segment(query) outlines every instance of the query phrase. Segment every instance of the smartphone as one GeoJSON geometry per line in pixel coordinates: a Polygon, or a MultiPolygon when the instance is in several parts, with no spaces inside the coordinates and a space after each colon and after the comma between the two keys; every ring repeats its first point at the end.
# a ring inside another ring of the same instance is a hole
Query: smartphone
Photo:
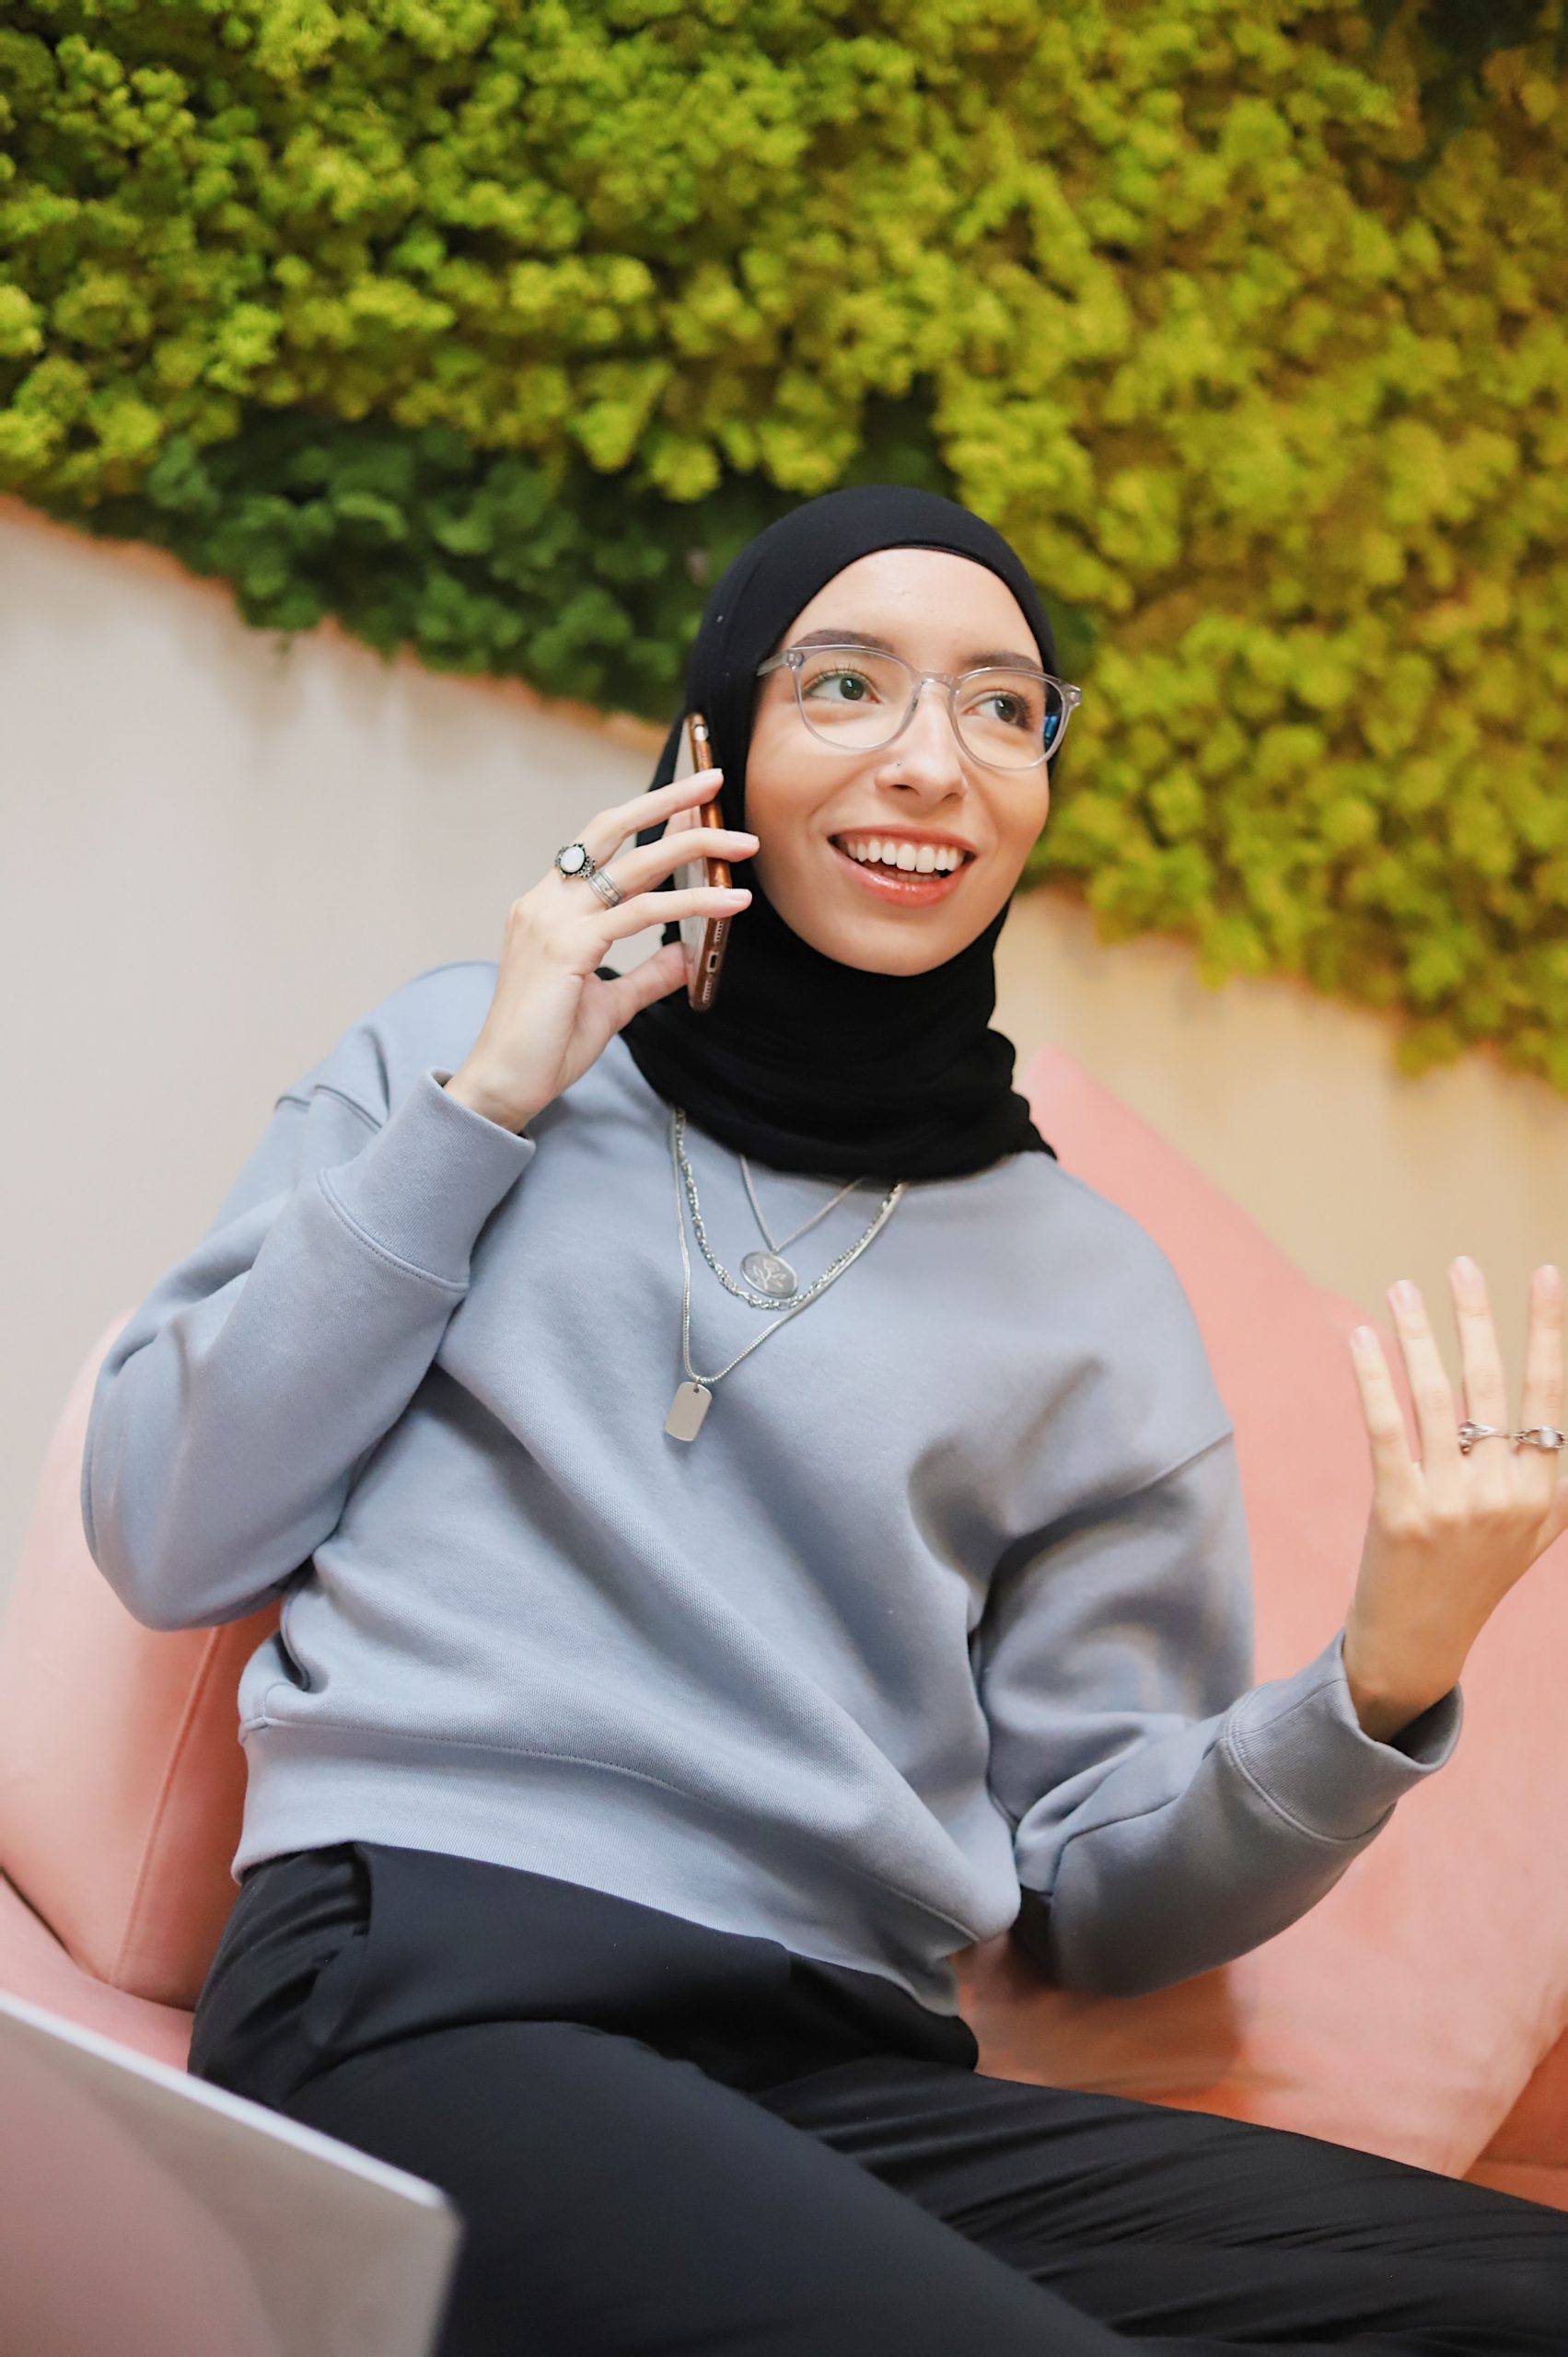
{"type": "MultiPolygon", "coordinates": [[[[730,913],[704,913],[682,917],[678,922],[686,958],[686,977],[689,1004],[695,1012],[708,1011],[716,999],[732,923],[730,913]]],[[[673,872],[673,888],[681,890],[704,886],[726,889],[732,881],[728,862],[700,851],[673,872]]],[[[684,731],[685,764],[676,774],[689,776],[714,765],[706,724],[700,712],[688,713],[684,731]]],[[[726,823],[720,808],[722,788],[691,812],[680,812],[681,831],[699,832],[691,820],[699,819],[703,830],[722,830],[726,823]]]]}

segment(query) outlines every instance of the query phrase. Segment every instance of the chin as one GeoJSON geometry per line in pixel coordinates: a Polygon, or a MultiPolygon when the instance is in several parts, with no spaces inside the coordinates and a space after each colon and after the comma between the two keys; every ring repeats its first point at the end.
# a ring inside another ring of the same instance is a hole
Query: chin
{"type": "MultiPolygon", "coordinates": [[[[993,921],[995,908],[967,906],[960,912],[957,904],[919,909],[824,909],[822,893],[803,877],[788,878],[799,890],[790,890],[782,879],[770,880],[758,865],[757,877],[780,920],[818,953],[842,965],[867,971],[908,975],[928,971],[951,960],[993,921]]],[[[745,928],[743,911],[737,930],[745,928]]]]}
{"type": "Polygon", "coordinates": [[[966,931],[931,928],[917,935],[912,925],[901,938],[889,938],[891,927],[876,938],[862,931],[846,928],[830,935],[819,926],[810,931],[794,924],[791,928],[822,955],[837,962],[866,971],[905,975],[924,972],[949,960],[974,937],[966,931]]]}

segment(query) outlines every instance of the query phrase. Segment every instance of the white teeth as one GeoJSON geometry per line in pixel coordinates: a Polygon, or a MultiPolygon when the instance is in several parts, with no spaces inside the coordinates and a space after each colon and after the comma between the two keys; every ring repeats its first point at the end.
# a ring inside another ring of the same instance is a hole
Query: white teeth
{"type": "Polygon", "coordinates": [[[877,864],[909,873],[949,872],[963,864],[964,854],[952,846],[915,845],[908,842],[871,837],[844,839],[842,848],[863,864],[877,864]]]}

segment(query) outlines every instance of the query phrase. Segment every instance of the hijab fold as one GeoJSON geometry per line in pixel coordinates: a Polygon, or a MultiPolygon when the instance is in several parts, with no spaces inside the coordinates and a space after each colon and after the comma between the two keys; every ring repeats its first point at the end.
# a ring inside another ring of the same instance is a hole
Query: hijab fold
{"type": "MultiPolygon", "coordinates": [[[[692,1011],[684,984],[636,1013],[620,1034],[648,1086],[710,1137],[765,1166],[830,1178],[942,1178],[976,1172],[1017,1151],[1055,1152],[1034,1127],[1027,1099],[1012,1087],[1015,1048],[990,1022],[995,1004],[993,953],[1012,897],[977,937],[939,967],[912,976],[866,971],[821,954],[784,923],[748,862],[741,871],[753,899],[734,917],[715,1004],[704,1014],[692,1011]]],[[[1058,668],[1051,628],[1032,582],[1005,540],[973,512],[937,494],[901,486],[865,484],[817,496],[772,523],[737,555],[713,590],[688,662],[685,706],[671,724],[649,792],[674,777],[688,708],[706,715],[726,825],[744,828],[746,770],[758,680],[754,675],[805,607],[843,568],[875,550],[903,545],[945,550],[987,566],[1008,586],[1028,620],[1047,672],[1058,668]]],[[[637,833],[639,846],[658,840],[663,822],[637,833]]],[[[681,937],[673,922],[662,933],[667,945],[681,937]]]]}

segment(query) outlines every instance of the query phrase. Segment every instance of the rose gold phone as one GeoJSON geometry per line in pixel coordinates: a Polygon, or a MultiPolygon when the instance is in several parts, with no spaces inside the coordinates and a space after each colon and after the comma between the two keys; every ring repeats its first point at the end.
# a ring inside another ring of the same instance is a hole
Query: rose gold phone
{"type": "MultiPolygon", "coordinates": [[[[679,933],[685,950],[689,1004],[694,1011],[708,1011],[716,999],[732,920],[731,915],[704,913],[679,918],[679,933]]],[[[726,860],[701,853],[673,871],[673,888],[685,890],[703,885],[725,889],[732,883],[730,867],[726,860]]],[[[714,765],[705,721],[699,712],[687,714],[685,735],[686,762],[677,774],[690,776],[714,765]]],[[[693,815],[704,830],[722,830],[726,823],[721,809],[722,784],[719,791],[690,813],[681,812],[682,830],[697,831],[691,824],[693,815]]]]}

